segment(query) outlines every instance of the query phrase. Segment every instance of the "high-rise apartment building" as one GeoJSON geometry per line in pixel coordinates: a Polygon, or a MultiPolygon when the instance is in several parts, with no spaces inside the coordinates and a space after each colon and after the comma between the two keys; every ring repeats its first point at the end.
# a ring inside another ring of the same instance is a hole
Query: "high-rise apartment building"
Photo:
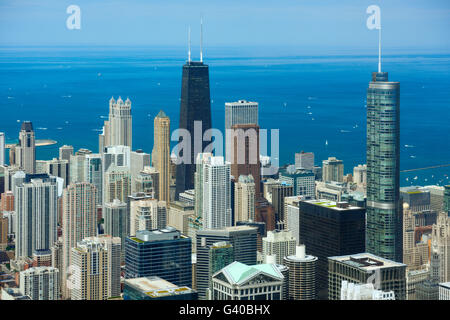
{"type": "Polygon", "coordinates": [[[70,165],[69,163],[70,168],[70,172],[69,176],[70,180],[69,179],[70,183],[82,182],[86,182],[86,175],[85,177],[86,171],[85,169],[86,165],[86,156],[92,154],[92,151],[83,148],[78,150],[75,154],[70,156],[70,165]]]}
{"type": "Polygon", "coordinates": [[[6,165],[5,164],[5,134],[2,132],[0,132],[0,166],[6,165]]]}
{"type": "Polygon", "coordinates": [[[117,101],[112,97],[109,102],[109,120],[104,123],[103,133],[99,137],[99,146],[101,151],[104,147],[111,146],[121,145],[125,146],[132,147],[132,124],[131,105],[131,101],[127,98],[125,102],[119,97],[117,101]]]}
{"type": "Polygon", "coordinates": [[[85,156],[84,171],[84,177],[86,182],[90,183],[96,187],[96,205],[100,207],[103,203],[103,175],[102,158],[101,154],[97,153],[98,154],[88,154],[85,156]]]}
{"type": "Polygon", "coordinates": [[[312,300],[316,299],[317,292],[316,275],[317,264],[318,258],[314,256],[306,254],[304,245],[295,246],[295,253],[282,258],[283,263],[288,269],[288,300],[312,300]]]}
{"type": "Polygon", "coordinates": [[[125,240],[128,235],[129,228],[128,223],[128,207],[126,203],[121,201],[117,199],[114,199],[113,202],[107,203],[106,202],[103,208],[105,210],[102,212],[104,220],[104,233],[113,237],[119,237],[121,240],[122,255],[124,259],[125,240]]]}
{"type": "Polygon", "coordinates": [[[178,231],[170,226],[164,229],[148,231],[149,230],[140,231],[136,232],[136,236],[127,237],[126,241],[125,276],[127,279],[151,276],[158,276],[179,286],[192,286],[191,239],[183,235],[178,231]]]}
{"type": "Polygon", "coordinates": [[[143,170],[134,177],[132,177],[132,181],[131,192],[134,193],[144,193],[150,195],[155,199],[158,199],[159,195],[159,172],[153,167],[145,166],[143,170]]]}
{"type": "Polygon", "coordinates": [[[56,268],[48,266],[41,266],[39,267],[33,267],[23,271],[21,271],[19,276],[20,280],[20,291],[25,295],[30,296],[32,300],[59,300],[59,273],[60,271],[56,268]]]}
{"type": "MultiPolygon", "coordinates": [[[[183,67],[182,76],[182,82],[180,108],[180,115],[179,128],[187,130],[190,134],[190,141],[184,142],[190,144],[190,155],[185,156],[190,159],[189,163],[181,163],[176,165],[176,199],[178,199],[178,195],[186,190],[193,189],[194,185],[195,160],[197,157],[197,153],[203,152],[209,143],[201,138],[208,129],[212,128],[211,121],[210,90],[209,81],[209,70],[208,65],[204,64],[203,61],[198,62],[194,62],[189,59],[183,67]],[[195,121],[202,126],[199,133],[201,137],[195,137],[194,132],[194,125],[195,121]],[[195,150],[193,138],[201,139],[201,150],[195,150]]],[[[182,151],[187,153],[187,150],[182,151]]]]}
{"type": "Polygon", "coordinates": [[[301,151],[300,153],[295,153],[295,169],[301,169],[308,170],[312,171],[314,168],[314,153],[301,151]]]}
{"type": "Polygon", "coordinates": [[[278,230],[273,231],[268,231],[267,236],[262,239],[262,251],[263,261],[265,261],[265,257],[275,255],[275,264],[283,264],[284,257],[296,254],[295,253],[297,240],[293,237],[291,232],[287,230],[280,231],[278,230]]]}
{"type": "Polygon", "coordinates": [[[68,145],[64,145],[59,148],[59,160],[66,160],[70,162],[71,157],[73,154],[74,149],[73,146],[68,145]]]}
{"type": "Polygon", "coordinates": [[[13,177],[15,207],[17,219],[16,230],[16,234],[15,255],[16,259],[23,257],[31,257],[36,250],[50,250],[51,246],[56,242],[57,238],[58,186],[56,177],[51,177],[46,174],[29,174],[19,171],[13,177]]]}
{"type": "Polygon", "coordinates": [[[120,238],[114,237],[107,235],[103,235],[96,237],[88,237],[77,243],[76,247],[71,249],[72,271],[72,279],[71,300],[104,300],[115,297],[119,297],[121,292],[120,283],[120,270],[121,242],[120,238]]]}
{"type": "Polygon", "coordinates": [[[338,160],[338,159],[334,157],[330,157],[326,160],[323,160],[322,165],[322,180],[325,181],[330,181],[343,182],[344,170],[343,160],[338,160]]]}
{"type": "Polygon", "coordinates": [[[152,159],[153,165],[159,173],[159,200],[169,202],[170,200],[170,160],[171,162],[170,155],[170,118],[161,110],[155,118],[154,121],[154,146],[152,154],[152,159]]]}
{"type": "Polygon", "coordinates": [[[275,210],[275,218],[278,225],[280,229],[284,228],[285,221],[284,210],[284,200],[286,197],[290,197],[294,195],[294,186],[283,181],[281,183],[273,186],[272,189],[272,204],[275,210]]]}
{"type": "Polygon", "coordinates": [[[436,224],[432,225],[431,244],[431,276],[435,281],[437,283],[450,281],[450,218],[447,213],[442,212],[438,215],[436,224]]]}
{"type": "Polygon", "coordinates": [[[232,225],[231,216],[231,191],[230,168],[230,164],[224,161],[224,157],[210,157],[203,163],[203,211],[202,209],[203,224],[204,228],[211,229],[218,229],[232,225]]]}
{"type": "Polygon", "coordinates": [[[166,202],[148,198],[133,202],[130,213],[130,234],[133,235],[137,234],[138,231],[160,229],[164,229],[167,225],[167,219],[168,211],[166,202]]]}
{"type": "Polygon", "coordinates": [[[126,167],[116,167],[115,165],[111,165],[108,170],[104,173],[103,192],[103,203],[113,202],[114,198],[126,203],[128,197],[131,193],[131,177],[130,170],[126,167]]]}
{"type": "Polygon", "coordinates": [[[20,168],[24,171],[29,174],[34,174],[36,171],[35,139],[35,135],[31,121],[24,121],[22,124],[20,133],[19,134],[19,145],[15,149],[16,162],[20,168]]]}
{"type": "Polygon", "coordinates": [[[367,222],[366,251],[382,257],[396,261],[402,261],[402,222],[399,184],[400,154],[400,82],[388,82],[388,72],[374,72],[367,93],[367,222]]]}
{"type": "Polygon", "coordinates": [[[359,164],[358,166],[354,167],[353,172],[353,182],[357,184],[358,187],[363,187],[361,188],[365,189],[367,185],[367,165],[365,164],[363,165],[359,164]]]}
{"type": "Polygon", "coordinates": [[[168,219],[167,224],[181,231],[183,234],[188,235],[189,233],[189,217],[194,216],[194,207],[184,202],[178,201],[174,201],[169,204],[168,219]]]}
{"type": "Polygon", "coordinates": [[[70,181],[70,170],[69,161],[67,160],[62,160],[55,158],[51,160],[46,162],[46,168],[45,172],[49,174],[51,176],[56,176],[61,178],[65,180],[63,185],[65,189],[66,188],[70,181]]]}
{"type": "Polygon", "coordinates": [[[241,175],[239,178],[237,183],[235,183],[234,200],[234,225],[239,221],[243,222],[255,220],[255,185],[254,180],[252,175],[244,176],[246,175],[241,175]]]}

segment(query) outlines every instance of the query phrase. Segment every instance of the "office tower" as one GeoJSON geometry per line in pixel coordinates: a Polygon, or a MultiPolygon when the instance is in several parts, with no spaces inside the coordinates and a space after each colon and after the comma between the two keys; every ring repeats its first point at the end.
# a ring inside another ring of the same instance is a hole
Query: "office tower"
{"type": "Polygon", "coordinates": [[[429,190],[422,188],[411,186],[413,187],[406,187],[400,188],[400,195],[403,202],[408,204],[408,208],[412,213],[416,213],[430,210],[431,202],[431,195],[429,190]]]}
{"type": "Polygon", "coordinates": [[[159,200],[169,202],[170,200],[170,192],[169,194],[170,185],[170,119],[161,109],[160,111],[154,120],[154,146],[152,154],[152,159],[153,165],[159,173],[159,200]]]}
{"type": "Polygon", "coordinates": [[[134,201],[132,204],[130,215],[130,234],[133,235],[137,234],[138,231],[160,229],[164,229],[167,225],[167,204],[163,201],[159,201],[155,199],[142,199],[144,200],[134,201]]]}
{"type": "Polygon", "coordinates": [[[59,300],[59,283],[58,278],[59,274],[59,270],[55,268],[46,266],[39,267],[34,267],[20,272],[20,291],[25,295],[30,296],[32,300],[59,300]]]}
{"type": "Polygon", "coordinates": [[[15,206],[17,218],[15,255],[16,259],[24,257],[31,257],[35,250],[49,250],[57,239],[57,203],[58,191],[57,178],[48,176],[47,174],[29,174],[19,171],[13,176],[15,206]]]}
{"type": "Polygon", "coordinates": [[[342,280],[340,300],[395,300],[395,294],[393,290],[386,292],[379,290],[375,290],[373,283],[363,284],[357,284],[349,282],[346,280],[342,280]]]}
{"type": "Polygon", "coordinates": [[[261,167],[259,149],[259,126],[256,124],[237,124],[232,125],[230,134],[231,148],[232,152],[230,156],[231,162],[231,174],[237,181],[240,175],[252,175],[255,182],[255,193],[257,197],[260,195],[261,171],[261,167]]]}
{"type": "Polygon", "coordinates": [[[119,297],[121,292],[120,277],[121,270],[120,265],[121,240],[117,237],[113,237],[106,235],[102,235],[97,237],[88,237],[77,243],[76,247],[72,248],[71,253],[71,258],[73,265],[71,300],[104,300],[114,297],[119,297]]]}
{"type": "Polygon", "coordinates": [[[151,195],[153,199],[158,199],[159,195],[159,174],[154,167],[145,166],[143,170],[137,175],[133,178],[131,190],[132,193],[145,193],[151,195]]]}
{"type": "Polygon", "coordinates": [[[125,279],[123,297],[124,300],[149,300],[153,301],[164,300],[197,300],[197,291],[185,286],[181,287],[156,276],[152,276],[150,277],[145,277],[130,279],[125,279]]]}
{"type": "Polygon", "coordinates": [[[36,160],[35,163],[35,172],[33,173],[39,174],[43,174],[47,173],[47,171],[48,161],[44,160],[36,160]]]}
{"type": "Polygon", "coordinates": [[[104,147],[121,145],[124,146],[132,147],[132,125],[131,102],[128,98],[124,103],[120,96],[117,101],[112,97],[109,102],[109,120],[104,122],[103,132],[99,136],[99,150],[103,150],[104,147]]]}
{"type": "Polygon", "coordinates": [[[70,179],[70,172],[69,161],[65,160],[61,160],[54,158],[51,160],[46,162],[46,165],[45,172],[51,176],[55,176],[64,179],[64,183],[63,185],[65,189],[69,183],[70,179]]]}
{"type": "Polygon", "coordinates": [[[230,173],[230,164],[225,162],[223,157],[210,157],[204,162],[203,169],[203,210],[202,215],[204,228],[211,229],[218,229],[232,225],[231,216],[231,196],[230,173]]]}
{"type": "Polygon", "coordinates": [[[353,168],[353,182],[357,184],[357,186],[362,188],[365,189],[367,185],[367,165],[365,164],[363,165],[359,164],[359,165],[353,168]]]}
{"type": "Polygon", "coordinates": [[[264,222],[248,221],[237,221],[236,226],[242,226],[253,227],[257,228],[257,250],[258,252],[262,252],[262,238],[266,236],[267,234],[266,229],[266,225],[264,222]]]}
{"type": "Polygon", "coordinates": [[[284,209],[284,199],[287,197],[293,196],[294,189],[292,184],[288,184],[284,181],[279,184],[273,186],[272,191],[272,204],[275,210],[275,218],[276,222],[281,229],[283,229],[285,224],[284,209]]]}
{"type": "Polygon", "coordinates": [[[125,203],[129,194],[131,194],[131,175],[129,169],[126,167],[117,167],[113,165],[104,173],[103,196],[103,202],[105,203],[112,202],[115,198],[125,203]]]}
{"type": "Polygon", "coordinates": [[[28,121],[24,121],[22,124],[20,133],[19,134],[19,145],[15,147],[16,162],[21,169],[27,173],[31,174],[35,173],[36,166],[35,147],[35,134],[33,128],[32,123],[28,121]]]}
{"type": "Polygon", "coordinates": [[[430,191],[430,209],[433,211],[438,212],[443,211],[444,193],[445,188],[443,186],[429,185],[430,186],[425,186],[424,189],[426,189],[430,191]]]}
{"type": "MultiPolygon", "coordinates": [[[[183,67],[179,127],[181,129],[186,129],[190,134],[190,141],[186,141],[190,146],[190,156],[188,156],[190,163],[182,163],[177,165],[176,170],[176,196],[188,189],[194,189],[194,184],[195,160],[197,157],[197,153],[204,151],[209,142],[202,139],[205,132],[212,127],[211,122],[210,90],[209,83],[209,71],[208,66],[202,62],[194,62],[189,59],[183,67]],[[200,121],[201,127],[201,137],[195,137],[194,132],[194,121],[200,121]],[[201,140],[201,150],[194,150],[194,138],[201,140]]],[[[182,151],[187,153],[187,150],[182,151]]]]}
{"type": "Polygon", "coordinates": [[[295,253],[282,258],[283,264],[288,267],[288,283],[289,287],[288,292],[288,300],[312,300],[316,299],[317,292],[316,275],[317,264],[318,258],[311,255],[306,255],[304,245],[300,245],[295,248],[295,253]]]}
{"type": "Polygon", "coordinates": [[[65,272],[63,268],[63,242],[62,237],[59,237],[57,241],[50,249],[51,253],[51,267],[53,267],[59,270],[58,276],[59,290],[59,296],[61,296],[62,288],[62,282],[63,276],[61,275],[65,272]]]}
{"type": "MultiPolygon", "coordinates": [[[[97,224],[96,197],[96,187],[90,183],[83,182],[70,184],[64,191],[63,196],[63,217],[62,221],[63,239],[63,270],[67,270],[72,264],[72,256],[71,252],[72,248],[76,247],[77,243],[85,238],[95,236],[97,224]]],[[[67,298],[70,296],[69,288],[66,287],[68,273],[64,271],[62,278],[63,281],[61,285],[63,296],[67,298]]]]}
{"type": "Polygon", "coordinates": [[[145,167],[150,167],[151,163],[150,159],[151,157],[149,153],[145,153],[142,149],[139,149],[135,151],[130,151],[130,169],[132,176],[133,177],[137,176],[139,173],[145,169],[145,167]]]}
{"type": "Polygon", "coordinates": [[[103,202],[103,177],[102,158],[101,154],[86,154],[84,161],[85,161],[84,166],[84,177],[86,182],[90,183],[96,187],[96,205],[101,206],[103,202]]]}
{"type": "Polygon", "coordinates": [[[208,277],[207,282],[202,281],[201,286],[198,290],[201,290],[202,294],[199,298],[209,300],[212,296],[212,275],[224,268],[228,265],[234,262],[234,251],[233,247],[231,243],[224,241],[214,243],[210,246],[205,247],[200,250],[207,250],[209,259],[208,264],[208,277]]]}
{"type": "Polygon", "coordinates": [[[182,234],[188,235],[189,221],[190,216],[194,215],[194,207],[184,202],[174,201],[169,204],[168,216],[168,220],[167,224],[182,232],[182,234]]]}
{"type": "Polygon", "coordinates": [[[445,282],[447,283],[440,283],[439,286],[439,300],[450,300],[450,282],[445,282]]]}
{"type": "Polygon", "coordinates": [[[235,183],[235,194],[234,192],[235,204],[234,202],[235,210],[234,222],[235,226],[238,221],[246,222],[245,221],[255,221],[255,185],[254,180],[252,175],[244,176],[246,175],[241,175],[239,178],[237,183],[235,183]]]}
{"type": "Polygon", "coordinates": [[[6,165],[5,164],[5,134],[2,132],[0,132],[0,166],[6,165]]]}
{"type": "Polygon", "coordinates": [[[312,171],[314,168],[314,153],[301,151],[300,153],[295,153],[295,169],[301,169],[308,170],[312,171]]]}
{"type": "Polygon", "coordinates": [[[322,176],[323,181],[330,181],[343,182],[344,170],[343,160],[339,160],[334,157],[329,157],[328,160],[323,160],[322,163],[322,172],[323,178],[322,176]]]}
{"type": "Polygon", "coordinates": [[[314,199],[315,195],[315,177],[313,172],[307,170],[299,169],[295,169],[295,167],[291,165],[286,168],[279,171],[279,181],[284,182],[288,184],[293,186],[294,190],[293,195],[301,196],[308,196],[314,199]]]}
{"type": "Polygon", "coordinates": [[[74,150],[73,146],[68,145],[64,145],[59,148],[59,160],[66,160],[70,162],[71,156],[73,156],[73,152],[74,150]]]}
{"type": "Polygon", "coordinates": [[[432,227],[432,232],[431,239],[432,237],[431,250],[431,259],[432,273],[434,273],[435,282],[450,282],[450,218],[446,212],[442,212],[438,214],[437,222],[432,227]]]}
{"type": "Polygon", "coordinates": [[[92,152],[92,151],[83,148],[78,150],[75,154],[70,156],[70,173],[69,175],[70,179],[70,183],[85,182],[86,182],[86,176],[85,178],[86,170],[85,171],[86,163],[86,156],[93,153],[92,152]]]}
{"type": "Polygon", "coordinates": [[[273,231],[268,231],[267,236],[262,239],[262,248],[263,262],[267,258],[265,257],[275,255],[275,264],[283,264],[284,257],[292,255],[295,253],[296,244],[297,240],[293,237],[291,232],[286,230],[282,231],[277,230],[273,231]]]}
{"type": "Polygon", "coordinates": [[[400,134],[400,121],[399,117],[400,97],[400,82],[388,82],[388,72],[374,72],[367,93],[367,224],[366,247],[367,252],[396,261],[402,261],[402,230],[401,207],[399,190],[400,144],[399,140],[400,134]]]}
{"type": "Polygon", "coordinates": [[[373,283],[376,290],[387,291],[394,291],[395,295],[395,300],[406,300],[406,265],[376,256],[369,253],[359,253],[359,254],[328,257],[329,266],[328,270],[329,294],[328,296],[329,300],[339,300],[341,293],[341,286],[343,280],[356,284],[373,283]]]}
{"type": "Polygon", "coordinates": [[[422,268],[418,269],[413,269],[408,266],[407,267],[406,279],[407,283],[407,300],[418,300],[417,298],[416,289],[419,284],[423,283],[429,279],[430,274],[430,270],[429,266],[426,266],[422,268]]]}
{"type": "MultiPolygon", "coordinates": [[[[229,102],[225,103],[225,131],[230,130],[233,125],[240,124],[254,124],[258,125],[258,102],[251,102],[244,100],[240,100],[236,102],[229,102]]],[[[231,150],[232,144],[231,140],[226,135],[226,144],[225,153],[227,161],[231,162],[231,150]]],[[[239,178],[235,177],[237,179],[239,178]]]]}
{"type": "Polygon", "coordinates": [[[129,231],[128,222],[128,208],[126,203],[121,201],[117,199],[114,199],[113,202],[105,203],[104,208],[104,212],[102,212],[104,220],[104,224],[105,228],[104,230],[105,234],[110,235],[113,237],[119,237],[121,240],[122,255],[124,259],[125,244],[125,240],[128,235],[128,229],[129,231]]]}
{"type": "Polygon", "coordinates": [[[445,213],[449,213],[450,209],[450,185],[446,185],[445,187],[444,185],[444,189],[443,206],[443,210],[445,213]]]}
{"type": "Polygon", "coordinates": [[[309,254],[318,257],[317,268],[317,286],[319,298],[325,298],[327,285],[328,267],[328,263],[327,258],[331,256],[353,254],[364,252],[365,246],[365,209],[352,206],[344,202],[332,202],[324,200],[306,200],[299,202],[299,232],[300,236],[299,243],[304,244],[308,250],[309,254]]]}
{"type": "Polygon", "coordinates": [[[234,261],[238,261],[245,264],[254,265],[257,261],[257,228],[245,226],[237,226],[220,229],[208,230],[206,229],[197,231],[196,240],[197,261],[196,272],[197,289],[199,293],[199,299],[206,299],[206,289],[208,288],[209,256],[209,250],[214,243],[221,242],[225,242],[230,243],[233,248],[234,254],[234,261]]]}
{"type": "Polygon", "coordinates": [[[212,300],[281,300],[282,296],[282,286],[284,277],[278,268],[275,264],[266,264],[248,265],[235,261],[212,276],[212,283],[213,289],[212,300]]]}
{"type": "Polygon", "coordinates": [[[178,286],[183,286],[192,287],[192,281],[191,244],[191,239],[183,235],[174,228],[168,227],[164,229],[148,231],[148,230],[136,232],[136,237],[126,237],[125,279],[152,276],[157,276],[173,283],[178,286]]]}
{"type": "Polygon", "coordinates": [[[255,221],[257,222],[261,222],[265,223],[267,232],[276,229],[275,210],[274,208],[265,198],[261,197],[257,198],[255,206],[255,221]]]}
{"type": "MultiPolygon", "coordinates": [[[[198,153],[196,160],[196,165],[195,163],[196,168],[194,176],[194,201],[193,201],[195,213],[195,217],[202,218],[203,216],[203,206],[204,184],[204,164],[208,162],[213,155],[210,153],[198,153]]],[[[179,195],[180,201],[183,201],[184,198],[187,198],[185,194],[190,190],[187,190],[179,195]]]]}
{"type": "Polygon", "coordinates": [[[5,251],[8,245],[8,218],[3,216],[3,214],[0,209],[0,251],[5,251]]]}

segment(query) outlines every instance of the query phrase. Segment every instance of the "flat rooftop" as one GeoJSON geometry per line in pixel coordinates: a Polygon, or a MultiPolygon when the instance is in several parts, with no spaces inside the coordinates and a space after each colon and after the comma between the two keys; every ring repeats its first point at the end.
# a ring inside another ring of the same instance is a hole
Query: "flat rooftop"
{"type": "Polygon", "coordinates": [[[307,200],[301,201],[311,204],[328,208],[339,211],[352,210],[359,210],[364,208],[353,206],[346,202],[338,202],[332,201],[325,199],[319,199],[317,200],[307,200]]]}
{"type": "Polygon", "coordinates": [[[155,276],[145,277],[129,279],[125,279],[125,284],[133,287],[149,296],[154,298],[159,297],[172,295],[176,295],[190,293],[194,292],[194,290],[188,287],[179,287],[176,285],[159,277],[155,276]]]}
{"type": "Polygon", "coordinates": [[[370,271],[378,269],[396,267],[406,267],[406,264],[400,263],[380,257],[370,253],[366,253],[354,254],[350,255],[329,257],[328,259],[341,262],[343,263],[363,270],[370,271]]]}

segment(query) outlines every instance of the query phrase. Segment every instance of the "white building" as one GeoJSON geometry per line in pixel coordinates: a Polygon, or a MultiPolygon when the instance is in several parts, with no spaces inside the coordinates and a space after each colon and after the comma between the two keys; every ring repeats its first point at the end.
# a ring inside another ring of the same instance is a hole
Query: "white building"
{"type": "Polygon", "coordinates": [[[0,132],[0,166],[5,164],[5,136],[3,132],[0,132]]]}
{"type": "Polygon", "coordinates": [[[314,153],[310,152],[305,152],[303,151],[299,153],[295,153],[295,168],[298,169],[303,169],[310,170],[312,171],[314,167],[314,153]]]}
{"type": "Polygon", "coordinates": [[[155,199],[146,199],[144,200],[133,201],[130,207],[130,235],[135,235],[137,231],[159,229],[164,229],[167,225],[167,205],[165,201],[159,201],[155,199]]]}
{"type": "Polygon", "coordinates": [[[232,222],[231,217],[231,196],[230,163],[224,161],[224,157],[211,157],[206,160],[203,166],[203,227],[207,229],[218,229],[231,226],[232,222]]]}
{"type": "Polygon", "coordinates": [[[360,284],[350,283],[344,279],[341,286],[341,300],[395,300],[395,296],[394,291],[390,291],[386,292],[379,290],[374,289],[373,283],[364,284],[360,284]]]}
{"type": "Polygon", "coordinates": [[[25,295],[30,296],[32,300],[59,300],[59,272],[58,268],[42,266],[40,267],[34,267],[20,272],[20,291],[25,295]]]}
{"type": "Polygon", "coordinates": [[[344,165],[342,160],[338,160],[338,159],[334,157],[330,157],[326,160],[323,160],[322,165],[322,180],[325,181],[330,181],[343,182],[344,169],[344,165]]]}
{"type": "Polygon", "coordinates": [[[450,282],[446,282],[448,283],[440,283],[439,286],[439,300],[450,300],[450,282]]]}
{"type": "Polygon", "coordinates": [[[104,147],[122,145],[132,148],[132,125],[131,102],[128,98],[125,102],[119,97],[117,101],[112,97],[109,102],[109,120],[104,122],[103,133],[99,137],[99,144],[100,150],[104,147]]]}
{"type": "Polygon", "coordinates": [[[295,254],[297,241],[292,235],[291,231],[287,230],[279,231],[280,230],[268,231],[267,236],[262,239],[262,255],[265,262],[267,256],[276,255],[276,264],[283,264],[283,258],[291,255],[295,254]]]}
{"type": "Polygon", "coordinates": [[[354,167],[353,172],[353,182],[357,184],[360,187],[365,188],[367,184],[367,165],[365,164],[363,165],[359,164],[358,166],[354,167]]]}

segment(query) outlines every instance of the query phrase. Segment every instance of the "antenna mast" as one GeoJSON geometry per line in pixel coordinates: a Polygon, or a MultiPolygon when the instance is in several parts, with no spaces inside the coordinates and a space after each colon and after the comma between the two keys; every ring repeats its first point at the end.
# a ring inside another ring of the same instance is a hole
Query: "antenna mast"
{"type": "Polygon", "coordinates": [[[203,19],[201,16],[200,27],[200,62],[203,62],[203,54],[202,50],[203,36],[203,19]]]}
{"type": "Polygon", "coordinates": [[[378,72],[381,73],[381,24],[380,22],[379,33],[379,51],[378,72]]]}
{"type": "Polygon", "coordinates": [[[188,61],[190,64],[191,60],[191,29],[189,25],[188,32],[188,61]]]}

